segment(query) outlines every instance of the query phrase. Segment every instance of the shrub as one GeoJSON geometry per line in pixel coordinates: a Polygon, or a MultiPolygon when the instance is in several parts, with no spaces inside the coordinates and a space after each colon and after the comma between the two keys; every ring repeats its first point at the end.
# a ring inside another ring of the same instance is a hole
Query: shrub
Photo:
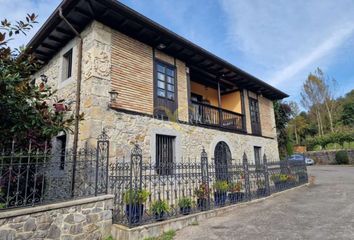
{"type": "Polygon", "coordinates": [[[232,182],[228,184],[228,190],[233,193],[235,192],[239,192],[243,189],[242,182],[238,181],[239,182],[232,182]]]}
{"type": "Polygon", "coordinates": [[[190,208],[192,205],[192,199],[187,197],[185,197],[181,198],[178,202],[178,206],[181,208],[190,208]]]}
{"type": "Polygon", "coordinates": [[[349,159],[348,155],[346,151],[338,151],[337,153],[336,151],[335,160],[337,164],[349,164],[349,159]]]}
{"type": "Polygon", "coordinates": [[[228,185],[227,181],[221,181],[223,180],[219,181],[221,180],[217,181],[213,184],[214,189],[217,191],[222,192],[226,192],[228,189],[228,185]]]}
{"type": "Polygon", "coordinates": [[[124,202],[127,204],[143,204],[147,199],[150,193],[148,191],[144,190],[128,190],[128,191],[124,193],[124,202]]]}
{"type": "Polygon", "coordinates": [[[151,210],[154,214],[158,214],[165,213],[169,212],[169,207],[167,202],[163,200],[159,200],[155,201],[152,205],[151,210]]]}
{"type": "Polygon", "coordinates": [[[200,199],[207,199],[209,195],[210,190],[209,189],[207,185],[205,184],[201,184],[198,189],[197,187],[194,192],[195,196],[200,199]]]}

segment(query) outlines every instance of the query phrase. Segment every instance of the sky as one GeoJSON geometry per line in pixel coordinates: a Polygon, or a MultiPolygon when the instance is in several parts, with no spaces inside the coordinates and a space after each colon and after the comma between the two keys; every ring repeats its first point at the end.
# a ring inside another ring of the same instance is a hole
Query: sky
{"type": "MultiPolygon", "coordinates": [[[[354,88],[354,0],[295,0],[291,1],[275,0],[266,1],[260,0],[120,0],[125,4],[162,25],[255,76],[289,94],[291,96],[286,100],[299,100],[302,85],[309,73],[320,67],[328,76],[337,80],[336,96],[340,96],[354,88]]],[[[36,12],[39,16],[39,24],[26,36],[11,42],[15,46],[27,43],[36,31],[44,22],[61,1],[58,0],[0,0],[0,18],[7,18],[11,20],[17,20],[29,13],[36,12]]]]}

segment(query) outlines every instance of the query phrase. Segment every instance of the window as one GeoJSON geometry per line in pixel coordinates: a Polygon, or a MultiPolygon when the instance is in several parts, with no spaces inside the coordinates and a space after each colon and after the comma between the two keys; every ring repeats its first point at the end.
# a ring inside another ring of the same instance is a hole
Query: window
{"type": "Polygon", "coordinates": [[[64,58],[63,65],[63,81],[64,81],[72,76],[72,49],[71,49],[63,55],[63,60],[64,58]]]}
{"type": "Polygon", "coordinates": [[[171,67],[159,62],[156,65],[156,82],[157,80],[156,86],[157,96],[163,98],[168,99],[174,101],[175,99],[175,71],[174,67],[171,67]]]}
{"type": "Polygon", "coordinates": [[[60,160],[60,169],[63,170],[64,170],[65,163],[66,145],[67,138],[65,132],[64,134],[56,137],[57,143],[57,151],[59,152],[60,160]]]}
{"type": "Polygon", "coordinates": [[[260,169],[261,167],[262,162],[261,155],[261,147],[254,146],[254,154],[256,169],[260,169]]]}
{"type": "Polygon", "coordinates": [[[173,136],[160,135],[156,135],[156,170],[158,175],[171,175],[173,172],[173,161],[175,153],[174,142],[175,144],[175,137],[173,136]]]}
{"type": "Polygon", "coordinates": [[[260,122],[259,111],[258,100],[251,98],[249,98],[250,111],[251,125],[252,129],[252,133],[257,135],[261,135],[261,129],[260,122]]]}

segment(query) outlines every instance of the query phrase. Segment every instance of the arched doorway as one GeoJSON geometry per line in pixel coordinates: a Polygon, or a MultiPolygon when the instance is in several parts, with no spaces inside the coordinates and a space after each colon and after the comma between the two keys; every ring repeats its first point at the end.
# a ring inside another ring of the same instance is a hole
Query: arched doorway
{"type": "Polygon", "coordinates": [[[215,176],[217,181],[218,180],[228,180],[228,168],[231,163],[231,152],[228,145],[223,141],[221,141],[217,143],[214,152],[215,176]]]}

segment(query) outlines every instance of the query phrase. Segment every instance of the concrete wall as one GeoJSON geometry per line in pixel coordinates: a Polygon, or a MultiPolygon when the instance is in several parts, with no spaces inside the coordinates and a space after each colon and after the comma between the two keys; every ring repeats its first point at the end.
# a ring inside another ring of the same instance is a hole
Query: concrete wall
{"type": "Polygon", "coordinates": [[[111,235],[113,199],[113,195],[103,196],[83,199],[41,206],[9,210],[10,211],[0,212],[0,239],[12,240],[17,239],[63,239],[67,240],[82,239],[104,239],[111,235]]]}

